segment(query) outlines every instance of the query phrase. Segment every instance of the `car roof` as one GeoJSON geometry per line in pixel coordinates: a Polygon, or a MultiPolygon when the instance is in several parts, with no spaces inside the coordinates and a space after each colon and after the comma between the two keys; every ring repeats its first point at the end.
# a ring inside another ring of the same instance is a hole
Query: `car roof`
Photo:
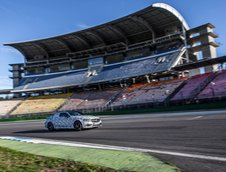
{"type": "Polygon", "coordinates": [[[81,113],[78,111],[74,111],[70,110],[72,111],[58,111],[58,113],[65,112],[77,112],[81,113]]]}
{"type": "Polygon", "coordinates": [[[58,112],[57,112],[54,114],[59,113],[66,113],[64,112],[68,113],[73,112],[82,113],[78,111],[60,111],[58,112]]]}

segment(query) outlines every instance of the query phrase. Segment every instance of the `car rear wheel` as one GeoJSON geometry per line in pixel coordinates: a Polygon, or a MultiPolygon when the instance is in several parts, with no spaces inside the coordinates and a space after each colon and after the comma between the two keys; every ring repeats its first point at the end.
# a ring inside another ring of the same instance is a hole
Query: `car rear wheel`
{"type": "Polygon", "coordinates": [[[81,131],[82,130],[82,126],[81,122],[77,121],[74,123],[74,129],[77,131],[81,131]]]}
{"type": "Polygon", "coordinates": [[[48,129],[48,131],[54,131],[55,129],[53,124],[52,123],[48,123],[47,127],[48,129]]]}

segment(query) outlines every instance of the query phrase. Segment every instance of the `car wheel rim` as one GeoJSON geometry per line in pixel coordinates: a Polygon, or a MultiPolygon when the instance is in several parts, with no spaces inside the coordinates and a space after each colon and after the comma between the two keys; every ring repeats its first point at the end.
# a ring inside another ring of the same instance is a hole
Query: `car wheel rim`
{"type": "Polygon", "coordinates": [[[81,127],[80,123],[75,123],[75,128],[76,130],[80,130],[81,128],[81,127]]]}
{"type": "Polygon", "coordinates": [[[53,128],[52,124],[49,124],[48,128],[49,130],[53,130],[53,128]]]}

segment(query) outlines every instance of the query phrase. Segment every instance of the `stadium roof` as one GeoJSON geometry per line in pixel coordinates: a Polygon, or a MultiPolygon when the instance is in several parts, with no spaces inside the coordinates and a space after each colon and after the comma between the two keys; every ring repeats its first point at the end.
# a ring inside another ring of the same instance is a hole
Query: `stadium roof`
{"type": "Polygon", "coordinates": [[[170,6],[166,4],[162,3],[157,3],[142,10],[135,13],[111,22],[84,30],[63,35],[44,39],[25,42],[14,43],[6,44],[5,45],[14,47],[22,53],[27,60],[31,60],[38,56],[39,57],[47,58],[56,57],[63,57],[69,53],[77,52],[85,50],[112,45],[119,43],[125,43],[125,45],[129,45],[148,40],[151,40],[156,37],[162,36],[164,33],[166,28],[173,26],[180,28],[184,27],[186,31],[190,28],[182,16],[177,10],[170,6]]]}

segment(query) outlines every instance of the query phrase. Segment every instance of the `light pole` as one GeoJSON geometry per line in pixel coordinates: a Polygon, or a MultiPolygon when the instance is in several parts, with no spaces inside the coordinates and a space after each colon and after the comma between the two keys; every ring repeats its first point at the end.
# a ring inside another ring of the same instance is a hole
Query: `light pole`
{"type": "Polygon", "coordinates": [[[212,82],[211,83],[211,87],[210,88],[212,92],[212,96],[215,97],[215,92],[214,87],[216,83],[212,82]]]}
{"type": "Polygon", "coordinates": [[[166,96],[164,100],[165,100],[165,106],[168,106],[169,100],[167,100],[168,97],[170,93],[170,90],[165,90],[165,94],[166,96]]]}

